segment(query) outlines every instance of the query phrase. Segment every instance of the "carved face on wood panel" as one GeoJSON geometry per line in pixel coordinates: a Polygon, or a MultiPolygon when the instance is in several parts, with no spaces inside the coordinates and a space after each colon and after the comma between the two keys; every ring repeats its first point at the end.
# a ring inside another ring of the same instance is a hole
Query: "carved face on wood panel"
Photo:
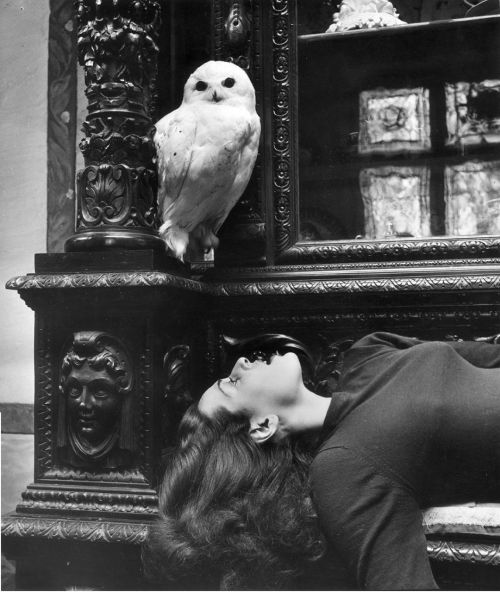
{"type": "Polygon", "coordinates": [[[65,354],[62,363],[60,389],[61,395],[59,409],[58,445],[67,448],[66,461],[77,467],[100,462],[104,467],[116,467],[123,463],[124,454],[117,453],[120,449],[131,451],[133,447],[133,416],[131,406],[131,394],[133,378],[133,371],[130,359],[122,343],[111,335],[100,332],[79,332],[74,334],[72,345],[65,354]]]}
{"type": "Polygon", "coordinates": [[[122,397],[117,391],[115,383],[106,370],[97,370],[90,367],[87,361],[80,368],[76,367],[71,370],[66,382],[65,389],[70,426],[73,435],[81,440],[86,441],[93,446],[99,446],[112,432],[116,432],[118,428],[117,423],[121,411],[122,397]]]}

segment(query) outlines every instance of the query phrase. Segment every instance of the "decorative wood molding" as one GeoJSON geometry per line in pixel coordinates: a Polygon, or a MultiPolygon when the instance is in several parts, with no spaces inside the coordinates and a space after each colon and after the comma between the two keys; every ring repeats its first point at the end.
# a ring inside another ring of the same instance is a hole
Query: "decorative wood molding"
{"type": "Polygon", "coordinates": [[[313,295],[343,293],[353,294],[380,293],[390,293],[417,292],[421,293],[481,290],[498,290],[500,286],[500,275],[466,275],[460,276],[411,277],[377,278],[322,280],[279,281],[236,283],[219,285],[218,290],[224,296],[272,296],[313,295]]]}
{"type": "Polygon", "coordinates": [[[106,543],[123,543],[139,545],[145,541],[149,527],[144,522],[96,520],[92,519],[59,518],[40,516],[36,517],[10,514],[2,517],[2,536],[11,538],[35,538],[66,541],[80,541],[106,543]]]}
{"type": "Polygon", "coordinates": [[[272,40],[272,88],[271,95],[273,115],[271,135],[272,157],[272,186],[274,209],[274,239],[276,255],[290,248],[296,239],[293,229],[298,227],[298,211],[295,198],[297,182],[297,174],[291,171],[298,171],[298,160],[294,152],[295,138],[295,98],[296,54],[295,39],[291,36],[290,15],[293,4],[287,0],[273,0],[271,20],[272,40]]]}
{"type": "Polygon", "coordinates": [[[482,540],[477,542],[471,541],[427,540],[427,547],[428,554],[431,560],[442,562],[464,563],[478,565],[500,566],[500,544],[493,541],[482,540]]]}
{"type": "MultiPolygon", "coordinates": [[[[446,327],[450,326],[456,329],[457,324],[482,323],[493,327],[498,326],[500,319],[500,310],[498,305],[492,304],[479,310],[470,309],[470,305],[459,308],[451,304],[445,308],[427,310],[423,307],[415,306],[411,309],[382,310],[378,308],[374,310],[364,310],[353,312],[348,310],[321,314],[310,313],[298,311],[291,315],[289,311],[265,315],[261,312],[245,316],[234,314],[224,315],[223,319],[230,326],[247,331],[252,331],[258,326],[260,330],[271,332],[276,330],[276,326],[288,329],[292,332],[299,327],[318,327],[324,330],[330,329],[334,331],[343,326],[348,326],[357,333],[366,329],[376,323],[382,323],[386,326],[410,326],[413,332],[416,325],[426,326],[439,324],[446,327]]],[[[211,325],[211,330],[216,334],[216,328],[211,325]]]]}
{"type": "Polygon", "coordinates": [[[80,513],[88,513],[108,515],[117,514],[123,514],[139,518],[143,516],[156,514],[158,501],[157,494],[150,489],[140,490],[133,493],[126,493],[102,490],[102,482],[100,490],[79,490],[77,485],[73,482],[71,490],[58,488],[40,487],[32,484],[22,495],[22,500],[16,508],[17,512],[35,514],[58,513],[71,514],[75,516],[80,513]]]}
{"type": "Polygon", "coordinates": [[[399,261],[414,260],[418,259],[423,263],[429,260],[449,259],[455,257],[460,264],[464,258],[491,257],[498,257],[500,253],[500,239],[496,238],[481,237],[470,239],[451,238],[447,239],[395,240],[369,242],[365,241],[338,242],[315,244],[299,243],[291,247],[279,257],[279,262],[288,263],[330,263],[386,261],[392,261],[394,265],[399,265],[399,261]]]}
{"type": "Polygon", "coordinates": [[[109,482],[115,483],[126,482],[126,483],[148,485],[148,483],[144,475],[137,470],[109,471],[104,473],[73,469],[55,467],[45,472],[39,482],[51,482],[54,480],[70,481],[109,482]]]}
{"type": "Polygon", "coordinates": [[[19,276],[8,281],[6,285],[7,289],[21,290],[52,289],[113,288],[165,286],[187,290],[194,292],[202,293],[207,291],[207,287],[197,281],[175,276],[161,272],[125,272],[121,273],[49,274],[30,274],[23,276],[19,276]]]}
{"type": "Polygon", "coordinates": [[[39,318],[35,330],[35,375],[36,393],[34,406],[35,418],[35,458],[34,471],[36,479],[53,466],[55,450],[53,431],[53,395],[56,391],[57,379],[55,375],[55,368],[52,358],[52,342],[53,332],[45,319],[39,318]]]}
{"type": "Polygon", "coordinates": [[[473,265],[461,268],[457,266],[428,268],[424,266],[417,267],[406,273],[396,268],[359,269],[357,274],[346,270],[325,270],[325,272],[297,274],[296,279],[291,276],[268,273],[266,279],[252,279],[245,277],[225,282],[206,283],[178,277],[162,272],[96,273],[80,274],[31,274],[13,278],[7,282],[6,288],[16,290],[22,295],[34,290],[98,288],[166,287],[215,296],[273,296],[312,295],[342,293],[374,293],[485,291],[494,291],[500,289],[500,270],[497,265],[492,266],[473,265]]]}

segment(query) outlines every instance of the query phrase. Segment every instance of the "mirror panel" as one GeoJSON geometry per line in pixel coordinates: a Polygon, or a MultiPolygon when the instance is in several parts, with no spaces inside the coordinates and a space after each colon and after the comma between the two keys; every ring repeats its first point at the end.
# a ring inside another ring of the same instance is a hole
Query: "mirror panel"
{"type": "Polygon", "coordinates": [[[434,237],[471,237],[500,235],[500,44],[500,16],[488,15],[464,18],[467,7],[457,2],[446,14],[422,1],[420,8],[399,10],[407,23],[388,27],[325,32],[331,24],[335,2],[300,0],[297,5],[298,117],[298,243],[313,243],[319,241],[362,241],[430,239],[434,237]]]}

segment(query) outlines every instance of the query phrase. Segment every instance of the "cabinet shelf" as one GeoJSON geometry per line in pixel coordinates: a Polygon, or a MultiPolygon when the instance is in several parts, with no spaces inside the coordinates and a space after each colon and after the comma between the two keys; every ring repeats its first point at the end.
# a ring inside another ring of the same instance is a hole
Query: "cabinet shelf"
{"type": "Polygon", "coordinates": [[[470,29],[472,30],[500,23],[500,15],[489,15],[487,16],[455,19],[406,24],[399,26],[365,29],[359,29],[348,31],[343,31],[328,33],[304,34],[297,37],[299,44],[321,43],[331,41],[335,39],[353,39],[359,42],[363,39],[369,39],[373,37],[380,38],[391,38],[414,34],[425,33],[438,33],[443,31],[464,30],[470,29]]]}

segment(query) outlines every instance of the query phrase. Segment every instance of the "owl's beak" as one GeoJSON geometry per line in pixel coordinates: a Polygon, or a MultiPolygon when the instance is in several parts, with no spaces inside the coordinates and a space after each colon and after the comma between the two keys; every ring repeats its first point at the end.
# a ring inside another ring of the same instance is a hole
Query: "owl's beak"
{"type": "Polygon", "coordinates": [[[217,91],[214,91],[212,96],[212,100],[215,102],[218,102],[222,99],[220,98],[219,98],[216,92],[217,91]]]}

